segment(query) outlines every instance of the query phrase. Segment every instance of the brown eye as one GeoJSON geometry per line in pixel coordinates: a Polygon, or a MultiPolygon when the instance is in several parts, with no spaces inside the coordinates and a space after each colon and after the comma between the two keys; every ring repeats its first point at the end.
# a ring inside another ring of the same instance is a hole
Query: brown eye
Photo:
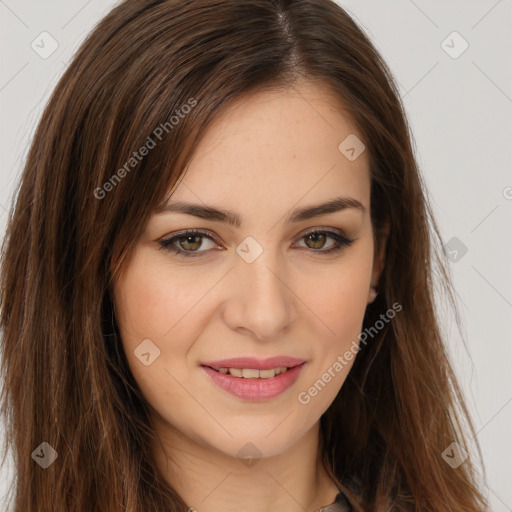
{"type": "Polygon", "coordinates": [[[180,234],[159,242],[161,248],[174,253],[180,256],[189,257],[199,256],[204,253],[208,252],[208,242],[210,242],[213,249],[216,245],[211,235],[202,231],[189,230],[180,234]]]}
{"type": "Polygon", "coordinates": [[[312,231],[302,236],[300,242],[304,241],[306,248],[311,249],[313,253],[318,253],[323,255],[340,251],[344,248],[349,246],[355,241],[339,233],[331,231],[315,230],[317,231],[312,231]],[[326,243],[327,239],[335,240],[327,249],[323,249],[326,243]]]}
{"type": "Polygon", "coordinates": [[[317,249],[321,249],[325,243],[325,242],[327,238],[325,234],[326,233],[322,233],[318,232],[319,233],[313,233],[306,236],[305,239],[306,240],[311,242],[311,245],[307,244],[309,248],[317,249]]]}
{"type": "Polygon", "coordinates": [[[202,244],[202,237],[197,235],[189,235],[181,237],[176,238],[181,248],[187,251],[194,251],[200,248],[202,244]]]}

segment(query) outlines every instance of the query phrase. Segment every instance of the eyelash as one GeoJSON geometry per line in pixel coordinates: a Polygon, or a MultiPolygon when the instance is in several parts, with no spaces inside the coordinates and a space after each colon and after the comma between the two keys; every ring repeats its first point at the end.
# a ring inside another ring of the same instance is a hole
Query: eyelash
{"type": "MultiPolygon", "coordinates": [[[[200,256],[202,253],[206,253],[209,251],[185,251],[173,245],[175,241],[190,236],[198,236],[207,238],[215,242],[212,236],[202,230],[190,229],[170,238],[159,241],[160,249],[166,250],[167,252],[172,253],[184,258],[191,258],[200,256]]],[[[340,251],[345,248],[349,247],[354,241],[354,239],[350,239],[342,235],[332,231],[324,230],[313,230],[304,234],[300,239],[301,240],[313,234],[318,234],[325,235],[335,240],[338,244],[327,250],[321,250],[309,249],[312,251],[323,255],[330,254],[340,251]]]]}

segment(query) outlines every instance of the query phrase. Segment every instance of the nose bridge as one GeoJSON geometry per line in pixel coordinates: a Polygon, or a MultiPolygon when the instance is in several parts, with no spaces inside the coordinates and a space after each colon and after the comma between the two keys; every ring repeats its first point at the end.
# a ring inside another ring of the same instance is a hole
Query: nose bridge
{"type": "Polygon", "coordinates": [[[284,264],[277,251],[269,242],[264,246],[254,240],[247,239],[236,248],[239,256],[235,264],[235,283],[236,291],[233,295],[238,303],[235,308],[238,313],[236,318],[231,320],[237,323],[231,327],[248,329],[259,338],[269,338],[276,335],[290,320],[293,297],[287,285],[284,264]]]}

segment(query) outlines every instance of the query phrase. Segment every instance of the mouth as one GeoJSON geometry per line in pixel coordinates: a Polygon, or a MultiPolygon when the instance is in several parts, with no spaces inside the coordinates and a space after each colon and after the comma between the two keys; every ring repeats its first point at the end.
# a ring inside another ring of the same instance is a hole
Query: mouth
{"type": "Polygon", "coordinates": [[[217,368],[213,366],[205,365],[200,365],[211,380],[217,387],[230,394],[247,401],[262,401],[270,399],[282,394],[292,386],[298,378],[301,371],[306,363],[304,362],[290,366],[278,366],[270,368],[261,369],[248,367],[238,368],[230,366],[221,366],[217,368]]]}

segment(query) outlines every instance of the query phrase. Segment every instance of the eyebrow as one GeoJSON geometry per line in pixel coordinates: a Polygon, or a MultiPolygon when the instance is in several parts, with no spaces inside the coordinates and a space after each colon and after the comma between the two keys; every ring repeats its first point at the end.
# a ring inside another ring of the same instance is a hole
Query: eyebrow
{"type": "MultiPolygon", "coordinates": [[[[177,201],[178,202],[169,202],[157,210],[157,213],[172,212],[190,215],[208,220],[228,223],[233,226],[240,228],[242,224],[242,220],[240,215],[232,211],[213,207],[177,201]]],[[[322,215],[333,213],[349,209],[355,209],[359,210],[365,215],[366,209],[361,202],[353,198],[345,197],[337,197],[327,202],[320,204],[293,210],[285,219],[285,223],[295,223],[322,215]]]]}

